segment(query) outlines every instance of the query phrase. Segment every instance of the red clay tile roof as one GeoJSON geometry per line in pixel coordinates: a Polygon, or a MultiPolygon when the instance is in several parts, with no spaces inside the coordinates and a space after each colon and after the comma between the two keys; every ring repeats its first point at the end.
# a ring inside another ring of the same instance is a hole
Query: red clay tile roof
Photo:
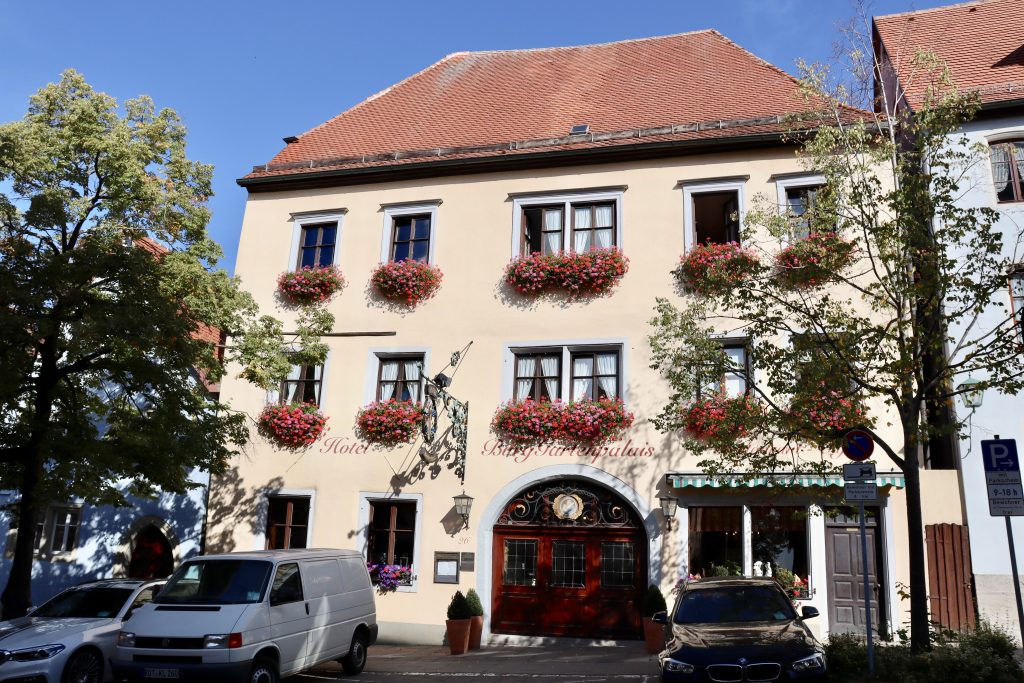
{"type": "Polygon", "coordinates": [[[713,29],[691,33],[586,46],[453,54],[301,135],[264,166],[257,167],[247,178],[300,174],[315,170],[388,166],[403,162],[522,154],[527,151],[628,145],[663,140],[743,135],[749,127],[784,130],[777,117],[798,113],[805,108],[797,95],[795,78],[743,49],[713,29]],[[592,136],[568,138],[571,126],[588,123],[592,136]]]}
{"type": "Polygon", "coordinates": [[[908,102],[912,108],[921,104],[927,84],[923,81],[907,83],[910,60],[918,49],[932,51],[948,65],[954,84],[961,90],[978,90],[984,104],[1024,98],[1024,0],[989,0],[953,5],[927,10],[875,17],[874,25],[885,49],[901,78],[901,86],[906,90],[908,102]]]}

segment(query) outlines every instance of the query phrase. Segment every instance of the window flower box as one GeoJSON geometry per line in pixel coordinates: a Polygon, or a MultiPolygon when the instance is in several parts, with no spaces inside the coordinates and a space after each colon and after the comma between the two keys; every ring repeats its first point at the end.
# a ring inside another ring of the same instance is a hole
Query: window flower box
{"type": "Polygon", "coordinates": [[[780,282],[792,288],[802,288],[817,287],[831,280],[849,264],[854,251],[854,245],[833,233],[824,232],[812,234],[791,244],[778,253],[775,259],[776,275],[780,282]]]}
{"type": "Polygon", "coordinates": [[[800,392],[794,396],[789,405],[789,419],[795,428],[820,446],[835,445],[840,432],[860,426],[870,426],[870,421],[867,410],[859,396],[851,396],[849,391],[845,392],[828,388],[823,385],[813,390],[800,392]]]}
{"type": "Polygon", "coordinates": [[[412,442],[420,431],[425,415],[424,406],[408,401],[389,400],[372,403],[362,408],[356,415],[356,434],[358,438],[367,443],[389,448],[412,442]]]}
{"type": "Polygon", "coordinates": [[[603,398],[598,400],[579,400],[562,405],[560,411],[561,415],[559,435],[559,441],[569,446],[578,445],[589,447],[599,446],[617,439],[633,424],[634,415],[625,409],[622,399],[603,398]]]}
{"type": "Polygon", "coordinates": [[[725,441],[741,438],[748,432],[757,420],[761,412],[756,400],[748,395],[732,397],[722,393],[715,393],[707,397],[697,400],[686,409],[684,416],[684,431],[695,439],[725,441]]]}
{"type": "Polygon", "coordinates": [[[391,565],[380,563],[368,563],[367,568],[372,582],[377,588],[378,594],[382,595],[396,591],[399,586],[410,586],[414,577],[410,567],[399,565],[391,565]]]}
{"type": "Polygon", "coordinates": [[[556,254],[546,254],[536,253],[515,259],[506,266],[504,277],[506,283],[521,295],[534,296],[562,289],[572,296],[598,296],[610,292],[628,271],[629,260],[621,250],[613,247],[582,252],[564,252],[556,254]]]}
{"type": "Polygon", "coordinates": [[[407,259],[380,264],[371,274],[371,284],[382,297],[390,301],[412,307],[433,296],[440,287],[443,275],[439,267],[426,263],[407,259]]]}
{"type": "Polygon", "coordinates": [[[695,246],[680,259],[680,263],[673,272],[678,281],[689,290],[702,294],[716,294],[725,293],[738,287],[760,272],[761,264],[757,254],[752,250],[741,247],[736,241],[722,244],[714,243],[702,243],[695,246]]]}
{"type": "Polygon", "coordinates": [[[282,297],[296,304],[303,305],[311,305],[325,302],[342,288],[344,280],[340,271],[336,266],[325,266],[323,267],[305,267],[296,271],[282,273],[278,278],[278,289],[282,297]]]}
{"type": "Polygon", "coordinates": [[[328,418],[322,414],[317,406],[311,403],[283,405],[267,405],[258,417],[258,430],[266,438],[280,447],[288,449],[303,449],[313,444],[323,432],[328,418]]]}
{"type": "Polygon", "coordinates": [[[561,402],[535,401],[528,399],[520,402],[511,401],[500,406],[493,417],[491,425],[493,431],[503,442],[517,448],[530,448],[553,442],[559,436],[561,416],[561,402]]]}

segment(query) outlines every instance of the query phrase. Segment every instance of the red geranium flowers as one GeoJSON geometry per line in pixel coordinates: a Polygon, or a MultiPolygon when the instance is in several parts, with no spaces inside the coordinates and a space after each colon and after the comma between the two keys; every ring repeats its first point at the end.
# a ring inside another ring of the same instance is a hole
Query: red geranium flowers
{"type": "Polygon", "coordinates": [[[777,276],[781,282],[791,287],[817,287],[835,277],[849,262],[854,251],[854,245],[833,233],[824,232],[811,234],[791,244],[778,253],[775,260],[777,276]]]}
{"type": "Polygon", "coordinates": [[[519,294],[530,296],[561,290],[568,292],[571,296],[593,296],[605,294],[615,287],[629,269],[629,259],[618,249],[613,247],[582,252],[562,252],[555,254],[534,253],[514,259],[505,268],[504,281],[519,294]]]}
{"type": "Polygon", "coordinates": [[[323,432],[328,418],[321,413],[316,405],[311,403],[285,405],[267,405],[258,418],[259,433],[271,440],[281,447],[289,449],[301,449],[312,445],[323,432]]]}
{"type": "Polygon", "coordinates": [[[723,393],[714,393],[709,396],[696,401],[687,408],[684,414],[684,431],[696,439],[725,441],[743,437],[756,421],[761,411],[756,401],[748,395],[731,397],[723,393]]]}
{"type": "Polygon", "coordinates": [[[497,411],[492,421],[492,429],[502,441],[518,448],[530,448],[558,441],[567,446],[598,446],[619,438],[633,423],[634,415],[626,410],[621,399],[602,398],[598,400],[585,399],[568,403],[526,400],[518,402],[513,401],[503,404],[497,411]]]}
{"type": "Polygon", "coordinates": [[[336,266],[325,266],[323,267],[305,267],[295,271],[282,273],[278,278],[278,288],[282,296],[294,303],[302,305],[311,305],[325,302],[344,286],[344,279],[340,271],[336,266]]]}
{"type": "Polygon", "coordinates": [[[362,408],[356,415],[356,434],[362,441],[389,448],[412,442],[421,428],[425,414],[424,406],[408,401],[389,400],[372,403],[362,408]]]}
{"type": "Polygon", "coordinates": [[[382,297],[390,301],[412,307],[433,296],[440,287],[443,275],[439,267],[426,263],[407,259],[380,264],[371,275],[371,284],[382,297]]]}
{"type": "Polygon", "coordinates": [[[724,293],[737,287],[757,274],[761,268],[760,260],[754,251],[742,247],[736,241],[722,244],[714,243],[702,243],[697,245],[681,258],[679,266],[674,271],[676,278],[687,288],[701,294],[724,293]]]}

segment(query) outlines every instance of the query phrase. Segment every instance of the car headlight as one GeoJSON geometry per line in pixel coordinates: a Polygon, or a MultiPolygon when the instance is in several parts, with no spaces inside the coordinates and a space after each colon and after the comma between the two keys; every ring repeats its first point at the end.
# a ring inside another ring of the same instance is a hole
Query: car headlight
{"type": "Polygon", "coordinates": [[[242,633],[231,633],[229,634],[208,634],[204,636],[203,647],[207,649],[219,649],[230,648],[232,649],[241,647],[243,643],[242,633]]]}
{"type": "Polygon", "coordinates": [[[825,659],[823,653],[817,652],[810,656],[796,661],[792,663],[791,667],[793,671],[798,672],[820,670],[825,668],[825,659]]]}
{"type": "Polygon", "coordinates": [[[25,662],[43,660],[51,658],[66,649],[64,644],[50,644],[39,647],[26,648],[11,651],[9,655],[11,660],[25,662]]]}
{"type": "Polygon", "coordinates": [[[675,672],[687,674],[693,673],[694,669],[693,665],[671,658],[669,658],[664,661],[663,667],[665,671],[675,672]]]}
{"type": "Polygon", "coordinates": [[[134,633],[122,631],[118,633],[117,645],[121,647],[135,647],[135,639],[136,637],[134,633]]]}

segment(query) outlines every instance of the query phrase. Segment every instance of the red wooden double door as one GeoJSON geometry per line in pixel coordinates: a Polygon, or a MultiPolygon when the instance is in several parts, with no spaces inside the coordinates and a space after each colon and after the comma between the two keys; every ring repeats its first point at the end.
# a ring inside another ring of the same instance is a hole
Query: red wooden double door
{"type": "Polygon", "coordinates": [[[575,482],[560,481],[539,486],[520,495],[507,507],[494,530],[493,561],[492,632],[509,634],[628,639],[641,637],[640,603],[647,583],[646,534],[635,513],[612,492],[575,482]]]}

